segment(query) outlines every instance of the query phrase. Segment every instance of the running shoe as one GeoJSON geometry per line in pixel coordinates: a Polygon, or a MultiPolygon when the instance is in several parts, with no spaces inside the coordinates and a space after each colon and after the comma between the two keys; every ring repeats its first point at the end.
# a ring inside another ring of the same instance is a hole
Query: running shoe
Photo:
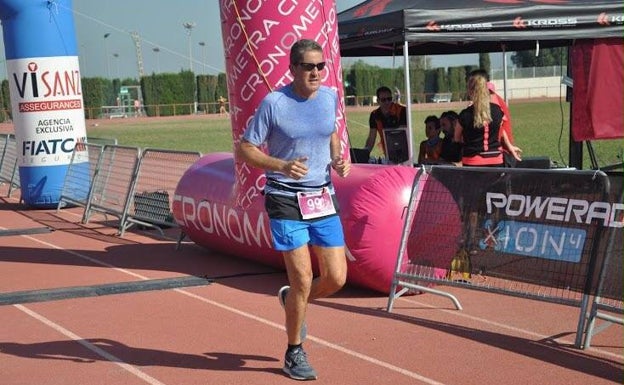
{"type": "Polygon", "coordinates": [[[307,355],[301,346],[289,352],[290,351],[286,351],[283,371],[291,378],[297,380],[317,380],[317,373],[310,365],[307,360],[307,355]]]}
{"type": "MultiPolygon", "coordinates": [[[[285,306],[286,298],[290,289],[290,286],[284,286],[282,287],[281,287],[278,293],[278,297],[280,304],[283,309],[285,309],[285,306]]],[[[302,343],[306,338],[307,336],[307,325],[304,319],[300,332],[300,338],[302,343]]]]}

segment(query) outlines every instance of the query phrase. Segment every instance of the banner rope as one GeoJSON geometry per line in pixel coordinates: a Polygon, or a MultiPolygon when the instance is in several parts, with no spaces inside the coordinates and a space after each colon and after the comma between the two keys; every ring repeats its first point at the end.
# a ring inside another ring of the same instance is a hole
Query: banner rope
{"type": "Polygon", "coordinates": [[[267,78],[265,73],[263,72],[260,64],[255,53],[252,48],[249,37],[246,30],[245,26],[240,15],[239,9],[235,0],[231,2],[236,14],[236,18],[237,22],[240,26],[243,33],[245,39],[245,43],[249,50],[249,52],[255,63],[257,68],[258,73],[260,74],[269,91],[269,92],[273,92],[273,88],[267,78]]]}

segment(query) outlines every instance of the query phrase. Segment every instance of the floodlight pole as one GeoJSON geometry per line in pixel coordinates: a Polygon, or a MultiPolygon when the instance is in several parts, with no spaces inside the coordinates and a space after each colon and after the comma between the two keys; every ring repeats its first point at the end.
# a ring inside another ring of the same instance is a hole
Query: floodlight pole
{"type": "Polygon", "coordinates": [[[183,25],[186,31],[188,38],[189,61],[189,68],[191,72],[193,72],[193,68],[192,49],[191,39],[192,29],[195,27],[196,23],[194,22],[184,22],[183,25]]]}
{"type": "Polygon", "coordinates": [[[120,79],[119,60],[119,54],[114,52],[112,56],[115,58],[116,62],[116,71],[117,79],[120,79]]]}
{"type": "Polygon", "coordinates": [[[205,74],[206,72],[206,44],[204,41],[200,41],[199,44],[200,47],[202,47],[202,56],[203,54],[202,61],[202,73],[205,74]]]}
{"type": "Polygon", "coordinates": [[[110,33],[105,33],[103,37],[104,37],[105,47],[105,52],[107,71],[107,78],[111,79],[110,78],[111,76],[110,69],[110,60],[108,46],[108,41],[107,39],[110,35],[110,33]]]}
{"type": "Polygon", "coordinates": [[[152,49],[155,54],[156,58],[156,63],[157,73],[160,73],[160,69],[159,56],[160,49],[159,47],[155,47],[152,49]]]}
{"type": "MultiPolygon", "coordinates": [[[[186,31],[188,38],[189,62],[189,68],[191,73],[193,73],[193,68],[192,49],[191,38],[192,30],[196,24],[195,22],[184,22],[183,25],[186,31]]],[[[195,77],[193,74],[193,112],[197,115],[197,106],[195,81],[195,77]]]]}

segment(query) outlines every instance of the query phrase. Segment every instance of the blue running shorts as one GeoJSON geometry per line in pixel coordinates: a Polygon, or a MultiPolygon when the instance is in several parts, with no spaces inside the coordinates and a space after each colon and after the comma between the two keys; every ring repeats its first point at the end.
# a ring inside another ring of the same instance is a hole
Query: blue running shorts
{"type": "Polygon", "coordinates": [[[344,246],[344,236],[342,226],[339,215],[334,215],[310,221],[304,221],[284,219],[270,219],[270,224],[274,248],[278,251],[286,251],[293,250],[309,243],[315,246],[324,247],[339,247],[344,246]]]}

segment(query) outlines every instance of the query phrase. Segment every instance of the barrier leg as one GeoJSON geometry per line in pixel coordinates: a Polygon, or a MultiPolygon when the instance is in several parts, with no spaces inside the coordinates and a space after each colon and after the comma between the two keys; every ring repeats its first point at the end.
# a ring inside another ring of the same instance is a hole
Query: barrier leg
{"type": "MultiPolygon", "coordinates": [[[[447,292],[442,291],[419,285],[407,282],[399,281],[398,285],[405,287],[398,293],[400,294],[396,296],[397,298],[407,290],[406,288],[414,289],[420,291],[428,293],[445,297],[452,301],[457,311],[458,310],[463,310],[463,309],[458,299],[453,295],[447,292]]],[[[389,303],[387,311],[390,312],[392,311],[392,304],[393,300],[389,300],[389,303]]]]}

